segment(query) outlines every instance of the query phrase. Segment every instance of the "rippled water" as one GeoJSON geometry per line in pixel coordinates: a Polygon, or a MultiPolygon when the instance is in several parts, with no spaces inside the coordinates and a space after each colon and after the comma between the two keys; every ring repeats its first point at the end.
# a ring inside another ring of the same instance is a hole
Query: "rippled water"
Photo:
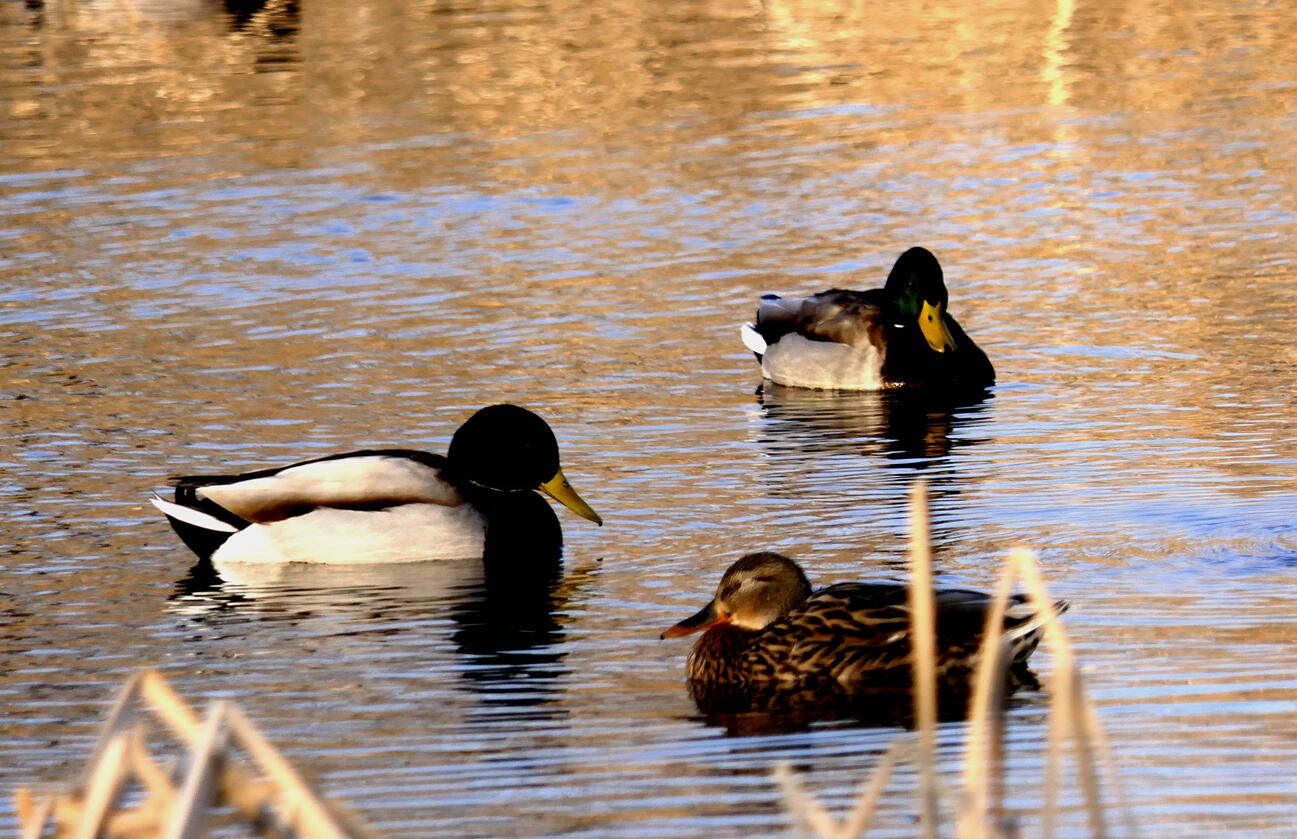
{"type": "MultiPolygon", "coordinates": [[[[158,665],[193,699],[236,697],[288,753],[390,835],[747,836],[779,832],[784,821],[767,773],[776,758],[794,759],[833,803],[844,805],[896,731],[845,722],[788,731],[731,729],[698,718],[681,681],[687,644],[657,641],[659,631],[700,606],[732,559],[758,547],[793,552],[819,582],[894,574],[902,567],[905,490],[917,475],[931,480],[941,580],[986,587],[1010,544],[1037,547],[1055,593],[1075,603],[1067,619],[1119,757],[1127,794],[1147,834],[1290,836],[1297,830],[1296,524],[1297,290],[1297,19],[1280,3],[987,2],[974,8],[927,3],[447,3],[441,2],[77,3],[0,4],[0,402],[4,561],[0,590],[0,832],[16,831],[7,795],[18,784],[69,778],[85,756],[114,689],[137,666],[158,665]],[[494,602],[469,563],[219,581],[203,573],[144,499],[169,474],[263,466],[370,444],[440,447],[472,408],[505,399],[533,406],[557,429],[568,475],[608,522],[602,530],[565,514],[565,574],[552,596],[526,604],[494,602]],[[736,334],[760,292],[878,284],[898,252],[924,243],[943,259],[955,314],[995,361],[1000,383],[988,401],[956,412],[896,409],[878,398],[766,389],[736,334]]],[[[1043,697],[1019,697],[1010,723],[1014,804],[1032,811],[1041,757],[1043,697]]],[[[902,773],[883,803],[888,836],[912,833],[913,775],[902,773]]],[[[947,773],[956,776],[963,727],[941,729],[947,773]]]]}

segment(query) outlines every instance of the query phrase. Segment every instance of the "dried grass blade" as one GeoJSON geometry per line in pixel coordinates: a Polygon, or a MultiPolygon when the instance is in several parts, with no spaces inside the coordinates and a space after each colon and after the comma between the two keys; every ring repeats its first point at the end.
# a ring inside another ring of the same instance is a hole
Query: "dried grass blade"
{"type": "Polygon", "coordinates": [[[312,839],[347,839],[348,833],[344,831],[326,805],[315,795],[293,767],[236,706],[229,709],[229,727],[234,738],[263,770],[278,789],[285,819],[301,834],[312,839]]]}
{"type": "MultiPolygon", "coordinates": [[[[154,670],[147,670],[141,675],[140,694],[147,700],[155,714],[164,722],[178,740],[192,748],[201,736],[201,723],[192,708],[172,687],[162,674],[154,670]]],[[[255,779],[239,765],[230,762],[221,773],[221,792],[226,802],[251,823],[273,825],[273,816],[268,812],[266,785],[255,779]]],[[[277,835],[272,825],[262,830],[269,835],[277,835]]]]}
{"type": "Polygon", "coordinates": [[[154,759],[148,750],[146,736],[142,727],[137,727],[130,732],[128,747],[128,761],[131,769],[147,791],[149,796],[157,802],[159,806],[169,809],[174,802],[177,793],[168,775],[154,759]]]}
{"type": "Polygon", "coordinates": [[[913,485],[910,502],[910,531],[911,577],[909,593],[911,624],[911,655],[916,721],[919,743],[918,761],[920,774],[920,815],[921,835],[930,839],[936,839],[938,814],[935,764],[936,740],[936,673],[935,614],[930,547],[930,530],[926,481],[918,480],[913,485]]]}
{"type": "Polygon", "coordinates": [[[780,761],[775,766],[772,773],[782,793],[786,808],[793,820],[793,827],[802,833],[824,839],[836,839],[841,835],[837,823],[816,797],[807,790],[788,762],[780,761]]]}
{"type": "Polygon", "coordinates": [[[1048,718],[1047,748],[1042,783],[1042,804],[1040,834],[1041,839],[1053,839],[1057,818],[1063,756],[1066,748],[1066,734],[1070,726],[1066,712],[1060,710],[1059,705],[1063,700],[1059,698],[1057,679],[1050,678],[1050,711],[1048,718]]]}
{"type": "Polygon", "coordinates": [[[85,794],[93,773],[100,762],[103,754],[108,745],[117,734],[119,730],[129,718],[131,709],[145,674],[138,672],[129,677],[118,693],[111,709],[101,728],[96,744],[87,760],[86,768],[76,787],[80,793],[85,794]]]}
{"type": "MultiPolygon", "coordinates": [[[[1034,608],[1044,617],[1044,635],[1054,660],[1054,672],[1051,681],[1051,725],[1056,715],[1061,729],[1072,733],[1077,757],[1077,777],[1087,803],[1087,812],[1091,834],[1096,839],[1105,839],[1107,833],[1094,765],[1083,720],[1082,689],[1080,675],[1070,641],[1062,628],[1033,552],[1016,548],[1010,555],[1034,608]]],[[[1051,730],[1051,750],[1058,745],[1051,730]]],[[[1052,821],[1048,827],[1052,835],[1052,821]]]]}
{"type": "Polygon", "coordinates": [[[168,681],[157,670],[146,670],[140,676],[140,693],[149,703],[153,711],[171,730],[178,740],[191,747],[197,743],[202,735],[203,724],[190,705],[173,689],[168,681]]]}
{"type": "Polygon", "coordinates": [[[202,836],[224,761],[224,751],[227,739],[227,723],[230,705],[224,701],[213,704],[192,745],[189,770],[163,835],[167,839],[195,839],[202,836]]]}
{"type": "Polygon", "coordinates": [[[1098,754],[1099,764],[1108,787],[1114,792],[1121,812],[1124,830],[1128,837],[1137,837],[1141,834],[1131,808],[1122,787],[1119,770],[1108,739],[1099,719],[1095,705],[1088,695],[1083,695],[1084,701],[1085,724],[1098,754]]]}
{"type": "Polygon", "coordinates": [[[15,795],[15,804],[21,826],[20,839],[39,839],[44,832],[45,827],[54,809],[54,799],[50,796],[43,796],[34,806],[31,793],[25,789],[20,789],[15,795]]]}
{"type": "Polygon", "coordinates": [[[1003,723],[1004,690],[1009,662],[1009,647],[1003,636],[1003,625],[1014,574],[1013,562],[1005,560],[999,575],[984,628],[969,718],[968,744],[964,765],[964,802],[961,808],[958,836],[968,839],[983,836],[990,830],[1000,833],[1002,825],[1003,723]]]}
{"type": "Polygon", "coordinates": [[[72,839],[94,839],[99,836],[105,821],[127,778],[127,765],[126,761],[127,739],[122,733],[112,737],[99,755],[99,760],[93,764],[84,799],[79,808],[79,817],[71,835],[72,839]]]}
{"type": "Polygon", "coordinates": [[[845,839],[854,839],[863,835],[868,831],[875,811],[901,752],[908,748],[904,740],[894,739],[883,754],[877,767],[858,795],[856,802],[840,834],[845,839]]]}
{"type": "Polygon", "coordinates": [[[1087,813],[1091,834],[1096,839],[1105,839],[1107,831],[1091,734],[1086,719],[1087,698],[1084,691],[1083,678],[1079,671],[1075,671],[1072,676],[1073,703],[1072,730],[1077,775],[1087,806],[1087,813]]]}

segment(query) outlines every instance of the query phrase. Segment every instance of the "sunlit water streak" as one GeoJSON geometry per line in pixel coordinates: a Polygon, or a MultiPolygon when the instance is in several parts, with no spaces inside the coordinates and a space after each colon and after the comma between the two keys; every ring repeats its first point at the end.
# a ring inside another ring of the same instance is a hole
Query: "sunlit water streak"
{"type": "MultiPolygon", "coordinates": [[[[229,17],[204,4],[10,4],[0,9],[0,413],[10,444],[0,456],[5,568],[0,577],[0,831],[14,832],[7,792],[19,783],[72,777],[119,682],[137,666],[160,665],[195,700],[234,697],[332,793],[350,801],[391,835],[743,836],[775,833],[784,824],[767,769],[788,758],[842,808],[896,732],[837,721],[784,732],[700,720],[681,683],[685,645],[658,642],[656,634],[703,603],[723,569],[743,551],[773,547],[801,557],[816,582],[903,574],[904,493],[916,475],[931,481],[937,574],[946,583],[988,585],[1007,546],[1037,547],[1054,591],[1075,603],[1067,621],[1124,770],[1129,795],[1148,834],[1290,836],[1297,821],[1297,693],[1293,583],[1297,384],[1293,114],[1287,102],[1297,79],[1297,24],[1282,9],[1238,3],[1198,11],[1171,4],[993,2],[978,9],[800,4],[429,4],[382,0],[370,3],[277,4],[229,17]],[[502,623],[471,566],[215,581],[199,571],[143,498],[168,474],[249,468],[368,445],[441,447],[472,408],[503,399],[529,404],[555,425],[568,473],[609,522],[602,530],[567,516],[564,580],[539,612],[502,623]],[[897,252],[920,242],[943,258],[954,312],[994,359],[1001,380],[991,400],[949,412],[897,410],[877,398],[765,389],[736,336],[758,293],[879,283],[897,252]]],[[[1043,697],[1019,696],[1010,723],[1013,806],[1031,811],[1042,759],[1043,697]]],[[[911,835],[915,778],[903,770],[883,801],[883,836],[911,835]]],[[[955,778],[965,733],[954,723],[942,728],[944,773],[955,778]]],[[[1069,830],[1084,823],[1069,798],[1069,830]]]]}

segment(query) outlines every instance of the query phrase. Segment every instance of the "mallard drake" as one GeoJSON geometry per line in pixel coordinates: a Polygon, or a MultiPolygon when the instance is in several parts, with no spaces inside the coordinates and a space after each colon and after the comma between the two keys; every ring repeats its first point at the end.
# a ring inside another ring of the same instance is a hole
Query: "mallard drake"
{"type": "MultiPolygon", "coordinates": [[[[686,672],[695,698],[710,710],[734,710],[792,695],[824,704],[845,704],[864,696],[906,689],[911,685],[908,587],[900,583],[839,583],[814,592],[798,563],[778,553],[763,552],[744,555],[725,572],[714,598],[699,612],[664,631],[662,639],[704,631],[689,655],[686,672]]],[[[935,592],[938,679],[947,689],[966,689],[976,661],[991,597],[975,590],[940,589],[935,592]]],[[[1042,638],[1043,617],[1027,608],[1021,595],[1010,600],[1003,630],[1015,666],[1023,666],[1042,638]]],[[[1069,604],[1058,600],[1054,608],[1061,613],[1069,604]]]]}
{"type": "Polygon", "coordinates": [[[930,251],[915,246],[898,257],[883,288],[860,291],[832,289],[806,297],[794,298],[768,294],[761,297],[755,322],[741,326],[742,341],[757,356],[764,377],[778,384],[795,387],[850,390],[877,390],[943,385],[964,390],[985,389],[995,382],[995,372],[987,357],[946,310],[948,297],[940,264],[930,251]]]}
{"type": "Polygon", "coordinates": [[[174,477],[175,502],[154,495],[151,502],[166,515],[174,530],[199,556],[218,562],[290,562],[371,563],[481,557],[491,524],[509,528],[509,498],[515,493],[539,489],[581,517],[602,525],[601,517],[577,494],[561,471],[556,437],[543,419],[522,407],[504,404],[481,408],[456,430],[446,455],[406,449],[385,449],[348,452],[270,469],[234,475],[174,477]]]}

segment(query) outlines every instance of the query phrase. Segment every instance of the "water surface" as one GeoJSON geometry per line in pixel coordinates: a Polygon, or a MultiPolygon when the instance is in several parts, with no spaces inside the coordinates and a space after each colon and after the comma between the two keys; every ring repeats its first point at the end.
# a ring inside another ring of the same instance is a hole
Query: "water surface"
{"type": "MultiPolygon", "coordinates": [[[[916,476],[930,480],[940,580],[987,587],[1011,544],[1037,548],[1055,594],[1074,602],[1067,620],[1120,761],[1127,794],[1147,834],[1291,836],[1297,825],[1297,611],[1294,593],[1297,213],[1297,20],[1280,5],[992,1],[964,10],[931,3],[448,3],[411,0],[246,4],[123,2],[0,5],[0,401],[4,568],[0,573],[0,832],[16,832],[7,792],[19,784],[70,778],[81,765],[115,688],[138,666],[158,666],[194,701],[235,697],[288,753],[390,835],[752,836],[778,834],[785,821],[767,773],[775,759],[793,759],[833,804],[845,804],[897,730],[841,722],[772,733],[699,720],[681,681],[686,644],[658,642],[658,633],[705,602],[723,569],[743,552],[770,547],[796,555],[817,583],[893,575],[903,568],[904,496],[916,476]],[[215,579],[201,570],[145,501],[167,474],[255,468],[367,445],[441,447],[474,407],[507,399],[541,411],[559,434],[567,474],[608,522],[602,530],[562,512],[567,551],[557,588],[526,604],[492,598],[472,563],[215,579]],[[897,411],[873,396],[765,390],[736,333],[758,293],[879,284],[896,254],[917,243],[943,259],[954,313],[996,362],[1000,383],[986,402],[952,411],[897,411]]],[[[1045,698],[1020,696],[1010,721],[1014,805],[1034,813],[1045,698]]],[[[884,836],[912,834],[914,777],[903,771],[883,802],[884,836]]],[[[942,727],[944,771],[955,779],[964,731],[942,727]]]]}

